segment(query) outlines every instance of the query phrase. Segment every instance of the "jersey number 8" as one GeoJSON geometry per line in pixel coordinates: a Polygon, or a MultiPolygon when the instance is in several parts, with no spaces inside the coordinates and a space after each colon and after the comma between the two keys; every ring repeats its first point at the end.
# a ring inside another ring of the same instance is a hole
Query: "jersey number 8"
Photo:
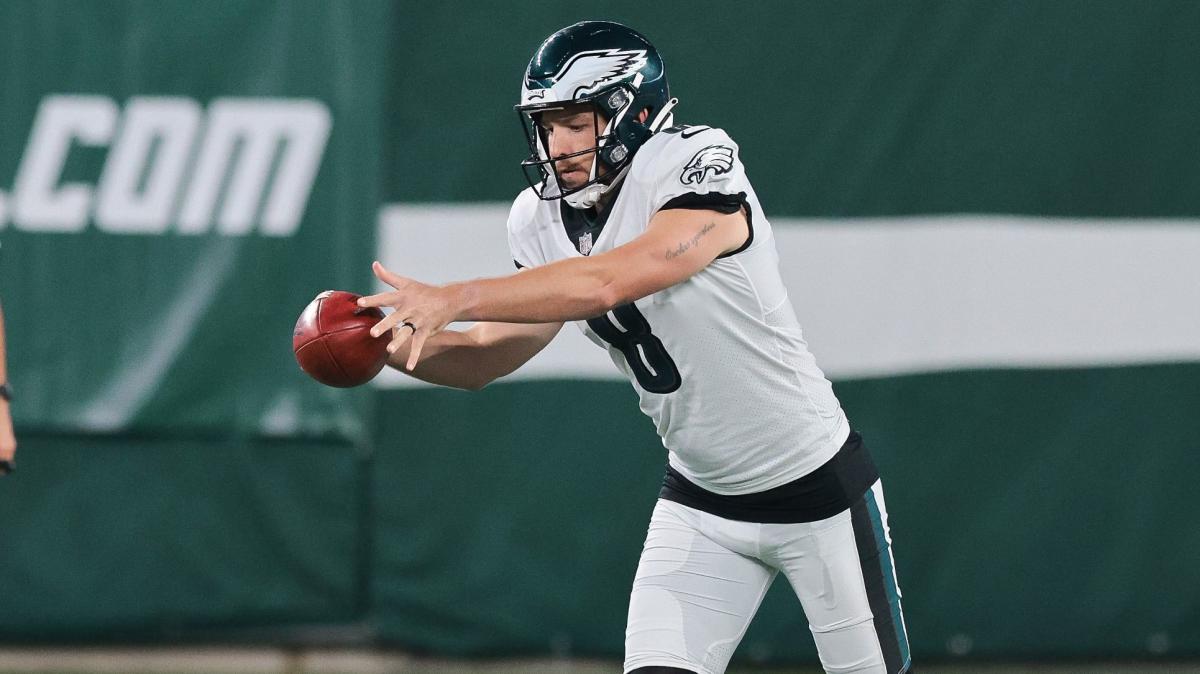
{"type": "Polygon", "coordinates": [[[587,320],[589,327],[601,338],[622,352],[641,387],[648,392],[662,394],[671,393],[681,386],[681,376],[675,363],[659,338],[652,334],[651,326],[633,303],[613,308],[611,312],[621,326],[614,325],[608,314],[587,320]]]}

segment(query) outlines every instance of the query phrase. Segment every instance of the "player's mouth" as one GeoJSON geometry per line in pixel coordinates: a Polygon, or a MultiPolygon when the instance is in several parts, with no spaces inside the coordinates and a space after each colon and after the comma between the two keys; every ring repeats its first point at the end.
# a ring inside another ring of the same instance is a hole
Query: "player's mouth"
{"type": "Polygon", "coordinates": [[[587,172],[579,168],[572,168],[565,170],[560,170],[559,177],[564,186],[568,188],[574,188],[586,182],[588,178],[587,172]]]}

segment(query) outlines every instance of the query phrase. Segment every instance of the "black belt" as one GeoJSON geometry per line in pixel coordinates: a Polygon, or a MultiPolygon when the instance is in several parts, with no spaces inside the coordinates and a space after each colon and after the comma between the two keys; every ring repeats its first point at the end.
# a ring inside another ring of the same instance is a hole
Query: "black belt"
{"type": "Polygon", "coordinates": [[[796,523],[817,521],[831,517],[847,509],[865,493],[878,478],[878,471],[858,432],[851,431],[848,438],[836,454],[815,470],[791,482],[762,492],[729,496],[710,492],[689,481],[668,465],[659,498],[671,501],[731,520],[764,523],[796,523]]]}

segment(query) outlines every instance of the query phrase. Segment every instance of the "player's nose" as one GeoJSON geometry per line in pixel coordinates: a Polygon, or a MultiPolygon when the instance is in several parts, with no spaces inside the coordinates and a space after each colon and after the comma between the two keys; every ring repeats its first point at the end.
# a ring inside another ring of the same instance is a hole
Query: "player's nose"
{"type": "Polygon", "coordinates": [[[551,157],[556,158],[564,157],[571,153],[571,149],[563,134],[555,134],[550,136],[549,141],[549,152],[551,157]]]}

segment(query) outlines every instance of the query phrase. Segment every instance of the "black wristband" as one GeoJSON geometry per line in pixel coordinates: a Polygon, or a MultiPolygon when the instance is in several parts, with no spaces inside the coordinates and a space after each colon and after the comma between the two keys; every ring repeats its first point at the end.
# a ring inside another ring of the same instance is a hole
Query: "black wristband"
{"type": "Polygon", "coordinates": [[[0,397],[7,401],[12,401],[12,391],[8,383],[3,383],[5,384],[0,384],[0,397]]]}

